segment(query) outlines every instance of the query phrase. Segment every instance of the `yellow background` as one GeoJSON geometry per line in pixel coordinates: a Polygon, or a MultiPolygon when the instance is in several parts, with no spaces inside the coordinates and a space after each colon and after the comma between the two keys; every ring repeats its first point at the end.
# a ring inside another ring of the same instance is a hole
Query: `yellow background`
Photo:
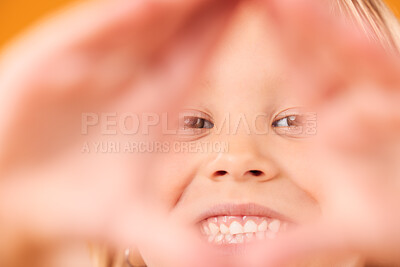
{"type": "MultiPolygon", "coordinates": [[[[45,14],[69,2],[78,1],[80,0],[0,0],[0,47],[11,38],[23,30],[24,28],[32,23],[45,14]]],[[[396,14],[400,15],[400,0],[387,0],[388,4],[392,7],[396,14]]]]}

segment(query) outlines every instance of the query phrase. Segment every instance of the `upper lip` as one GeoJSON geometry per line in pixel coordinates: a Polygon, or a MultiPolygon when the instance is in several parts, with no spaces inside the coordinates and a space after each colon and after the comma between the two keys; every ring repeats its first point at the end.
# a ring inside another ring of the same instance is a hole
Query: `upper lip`
{"type": "Polygon", "coordinates": [[[211,217],[220,216],[254,216],[274,218],[278,219],[282,221],[293,222],[290,218],[271,209],[267,207],[254,203],[236,204],[224,203],[226,204],[221,204],[213,206],[209,209],[202,213],[198,218],[199,222],[211,217]]]}

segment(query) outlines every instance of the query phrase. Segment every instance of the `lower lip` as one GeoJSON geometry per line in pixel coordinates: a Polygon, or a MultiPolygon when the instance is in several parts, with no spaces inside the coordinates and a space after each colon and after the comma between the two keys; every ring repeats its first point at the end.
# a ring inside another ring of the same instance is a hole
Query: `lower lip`
{"type": "Polygon", "coordinates": [[[260,246],[265,245],[265,242],[272,241],[267,239],[259,240],[255,238],[248,240],[244,237],[242,243],[233,243],[221,242],[223,243],[208,242],[208,240],[204,238],[202,239],[212,251],[217,256],[230,256],[227,258],[223,258],[225,259],[234,260],[235,255],[236,256],[247,255],[250,251],[250,253],[256,249],[260,246]]]}

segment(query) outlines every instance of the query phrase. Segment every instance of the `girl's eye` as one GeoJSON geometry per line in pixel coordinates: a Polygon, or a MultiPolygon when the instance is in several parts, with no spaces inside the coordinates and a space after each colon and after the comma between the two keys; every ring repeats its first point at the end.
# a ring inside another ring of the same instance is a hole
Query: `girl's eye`
{"type": "Polygon", "coordinates": [[[214,124],[212,120],[211,116],[204,112],[197,110],[182,110],[179,115],[179,130],[176,136],[177,138],[183,141],[193,141],[203,137],[209,134],[211,129],[214,128],[214,124]]]}
{"type": "Polygon", "coordinates": [[[316,119],[316,114],[312,112],[307,112],[301,108],[292,108],[282,112],[277,115],[272,123],[272,127],[278,135],[290,137],[295,138],[301,138],[310,137],[316,134],[316,128],[317,124],[316,119]]]}
{"type": "Polygon", "coordinates": [[[274,127],[295,127],[302,126],[304,122],[304,117],[300,115],[291,115],[280,119],[275,120],[272,125],[274,127]]]}
{"type": "Polygon", "coordinates": [[[193,116],[184,116],[183,125],[184,129],[189,129],[187,128],[194,129],[210,129],[214,127],[214,125],[211,121],[204,118],[193,116]]]}

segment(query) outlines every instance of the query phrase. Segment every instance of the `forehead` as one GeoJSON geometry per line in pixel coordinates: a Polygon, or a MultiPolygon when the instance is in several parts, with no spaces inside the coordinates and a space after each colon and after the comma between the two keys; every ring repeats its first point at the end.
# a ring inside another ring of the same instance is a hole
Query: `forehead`
{"type": "Polygon", "coordinates": [[[276,39],[264,12],[251,4],[245,4],[238,12],[234,18],[232,23],[210,63],[198,87],[193,98],[205,105],[210,105],[215,101],[223,102],[226,107],[228,104],[237,105],[244,100],[252,101],[254,106],[262,100],[262,104],[275,103],[277,99],[283,97],[282,92],[282,85],[285,79],[283,68],[283,58],[281,53],[279,44],[276,39]]]}

